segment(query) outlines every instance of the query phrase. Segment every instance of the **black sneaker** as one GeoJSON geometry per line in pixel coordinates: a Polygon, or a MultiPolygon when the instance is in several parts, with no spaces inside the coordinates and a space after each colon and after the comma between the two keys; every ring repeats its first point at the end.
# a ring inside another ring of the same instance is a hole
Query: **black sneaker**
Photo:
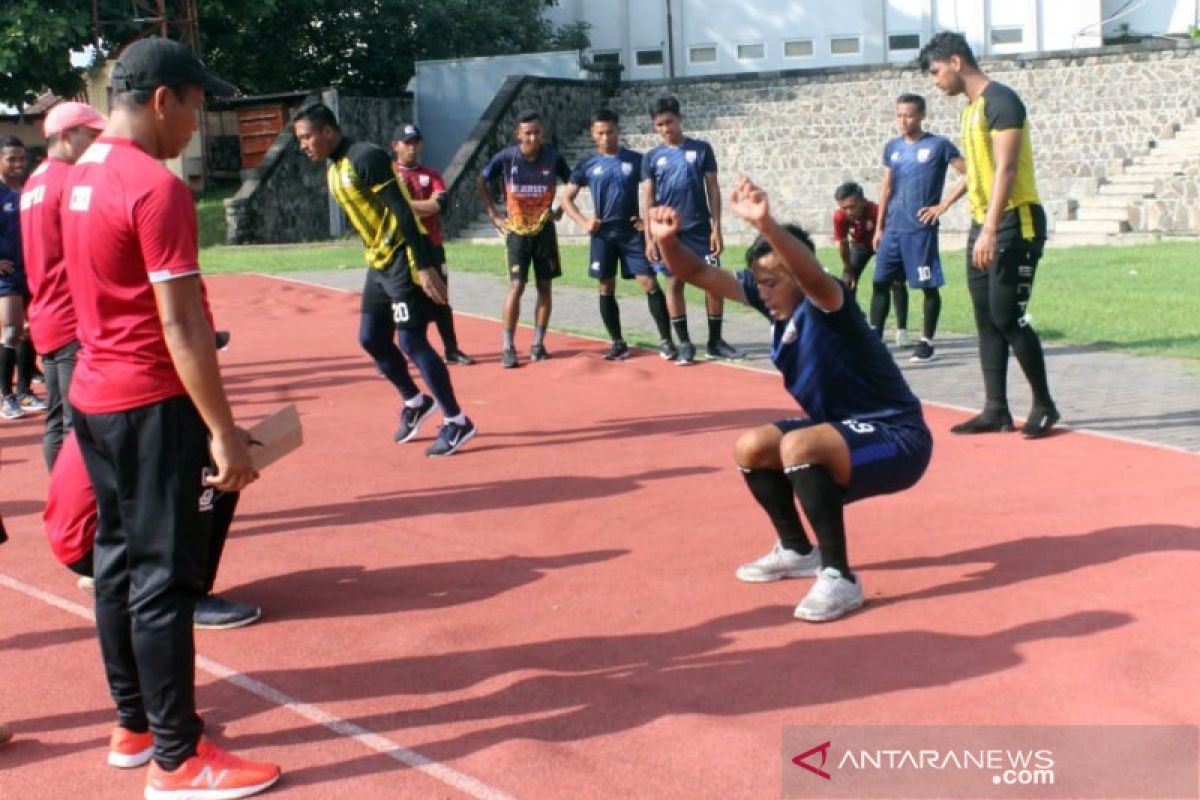
{"type": "Polygon", "coordinates": [[[475,360],[460,350],[452,350],[445,353],[445,362],[448,364],[454,364],[466,366],[473,365],[475,360]]]}
{"type": "Polygon", "coordinates": [[[678,355],[678,351],[672,341],[668,339],[665,339],[660,342],[659,349],[659,353],[661,358],[668,361],[673,361],[677,359],[678,355]]]}
{"type": "Polygon", "coordinates": [[[623,360],[627,358],[629,354],[629,348],[626,342],[622,341],[616,341],[611,344],[609,349],[604,356],[605,360],[613,361],[618,360],[623,360]]]}
{"type": "Polygon", "coordinates": [[[228,346],[231,339],[231,335],[229,331],[219,330],[214,332],[214,338],[215,348],[219,351],[225,350],[228,346]]]}
{"type": "Polygon", "coordinates": [[[504,369],[515,368],[519,366],[519,361],[516,352],[514,348],[504,348],[502,352],[501,364],[504,369]]]}
{"type": "Polygon", "coordinates": [[[694,344],[689,341],[680,343],[677,357],[675,363],[681,366],[685,366],[694,364],[696,352],[694,344]]]}
{"type": "Polygon", "coordinates": [[[929,341],[923,339],[917,343],[914,349],[913,354],[910,358],[910,362],[915,363],[927,363],[936,359],[935,349],[929,341]]]}
{"type": "Polygon", "coordinates": [[[745,354],[722,339],[707,343],[707,353],[710,358],[717,359],[740,359],[745,354]]]}
{"type": "Polygon", "coordinates": [[[422,422],[436,410],[437,404],[433,398],[427,395],[422,395],[422,403],[415,407],[403,406],[400,413],[400,424],[394,435],[395,443],[406,443],[415,437],[422,422]]]}
{"type": "Polygon", "coordinates": [[[426,451],[426,455],[432,457],[450,456],[477,434],[477,427],[468,417],[463,425],[457,424],[449,421],[445,422],[439,431],[437,439],[426,451]]]}
{"type": "Polygon", "coordinates": [[[1061,417],[1055,406],[1045,407],[1035,407],[1031,410],[1021,431],[1023,437],[1027,439],[1042,438],[1050,434],[1053,427],[1061,417]]]}
{"type": "Polygon", "coordinates": [[[218,595],[210,594],[199,600],[195,606],[193,619],[195,629],[229,629],[241,627],[251,624],[261,617],[261,609],[256,606],[230,601],[218,595]]]}
{"type": "Polygon", "coordinates": [[[543,344],[536,344],[532,346],[530,353],[530,359],[533,361],[544,361],[552,357],[543,344]]]}
{"type": "Polygon", "coordinates": [[[1013,421],[1010,413],[1006,410],[1002,412],[996,411],[986,411],[962,423],[952,426],[950,430],[953,434],[968,435],[999,432],[1012,432],[1014,428],[1013,421]]]}

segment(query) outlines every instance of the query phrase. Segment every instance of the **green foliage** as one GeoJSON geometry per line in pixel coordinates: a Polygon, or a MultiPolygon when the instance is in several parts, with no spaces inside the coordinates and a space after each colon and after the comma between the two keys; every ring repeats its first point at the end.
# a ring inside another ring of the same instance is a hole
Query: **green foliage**
{"type": "Polygon", "coordinates": [[[12,105],[32,102],[40,93],[48,89],[60,95],[72,96],[82,90],[84,70],[72,67],[68,53],[73,49],[81,49],[91,41],[91,4],[80,0],[68,3],[46,3],[41,0],[0,0],[0,83],[0,102],[12,105]]]}

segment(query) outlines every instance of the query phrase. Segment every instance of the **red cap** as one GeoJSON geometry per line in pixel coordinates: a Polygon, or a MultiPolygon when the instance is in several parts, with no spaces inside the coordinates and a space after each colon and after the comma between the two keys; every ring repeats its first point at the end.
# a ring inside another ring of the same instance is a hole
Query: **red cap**
{"type": "Polygon", "coordinates": [[[103,130],[107,122],[105,117],[88,104],[71,101],[58,103],[48,112],[44,120],[44,135],[48,138],[69,129],[84,126],[99,130],[103,130]]]}

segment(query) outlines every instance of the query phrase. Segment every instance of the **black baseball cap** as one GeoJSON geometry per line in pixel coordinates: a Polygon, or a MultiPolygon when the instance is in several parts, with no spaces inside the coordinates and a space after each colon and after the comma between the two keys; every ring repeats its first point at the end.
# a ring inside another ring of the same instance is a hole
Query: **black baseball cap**
{"type": "Polygon", "coordinates": [[[407,142],[422,139],[421,133],[419,129],[415,124],[409,123],[402,123],[394,129],[392,136],[393,141],[407,142]]]}
{"type": "Polygon", "coordinates": [[[186,84],[202,86],[206,92],[218,96],[228,96],[239,92],[236,87],[209,72],[201,60],[181,43],[158,37],[149,37],[134,42],[121,53],[111,73],[111,86],[114,91],[151,90],[161,86],[176,86],[186,84]]]}

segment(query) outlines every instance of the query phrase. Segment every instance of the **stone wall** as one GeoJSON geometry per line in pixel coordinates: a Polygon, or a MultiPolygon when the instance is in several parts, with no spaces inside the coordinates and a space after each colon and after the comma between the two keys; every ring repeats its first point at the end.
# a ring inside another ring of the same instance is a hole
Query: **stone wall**
{"type": "MultiPolygon", "coordinates": [[[[276,139],[258,167],[252,171],[235,196],[225,201],[228,244],[303,242],[328,239],[331,234],[329,199],[325,184],[325,165],[311,163],[299,150],[289,126],[276,139]]],[[[324,95],[326,102],[334,103],[343,132],[348,136],[389,146],[391,133],[398,121],[412,119],[412,96],[393,98],[372,98],[348,96],[332,90],[324,95]]],[[[315,94],[305,102],[317,99],[315,94]]]]}
{"type": "Polygon", "coordinates": [[[468,138],[460,148],[443,175],[448,188],[448,207],[443,217],[443,225],[450,237],[476,220],[485,210],[476,190],[476,180],[485,165],[496,152],[515,141],[516,119],[523,110],[536,110],[541,115],[546,132],[546,142],[560,149],[573,142],[588,125],[591,113],[608,97],[608,91],[602,82],[595,80],[573,80],[523,76],[508,78],[468,138]]]}

